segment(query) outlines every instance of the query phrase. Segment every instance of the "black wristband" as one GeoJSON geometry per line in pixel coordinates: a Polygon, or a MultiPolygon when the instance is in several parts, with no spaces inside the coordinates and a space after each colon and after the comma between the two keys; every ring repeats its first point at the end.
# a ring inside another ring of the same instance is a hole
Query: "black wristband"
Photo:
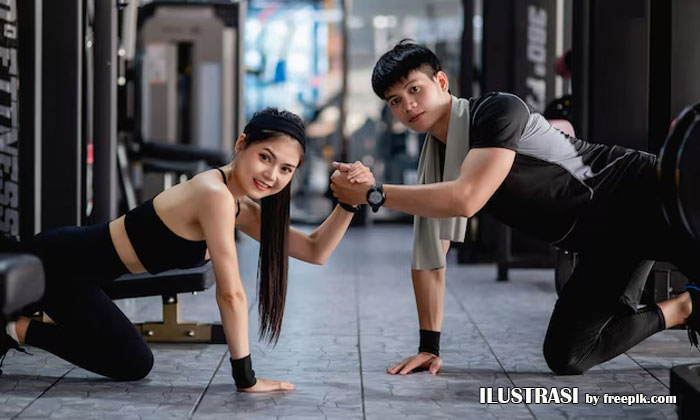
{"type": "Polygon", "coordinates": [[[351,213],[356,213],[360,210],[360,206],[354,207],[346,203],[345,203],[338,201],[337,204],[345,210],[351,213]]]}
{"type": "Polygon", "coordinates": [[[419,330],[420,336],[419,352],[424,352],[431,353],[439,357],[440,339],[440,331],[419,330]]]}
{"type": "Polygon", "coordinates": [[[252,363],[250,355],[243,358],[235,360],[231,358],[230,359],[232,370],[232,375],[237,388],[245,389],[254,386],[257,382],[254,371],[252,368],[252,363]]]}

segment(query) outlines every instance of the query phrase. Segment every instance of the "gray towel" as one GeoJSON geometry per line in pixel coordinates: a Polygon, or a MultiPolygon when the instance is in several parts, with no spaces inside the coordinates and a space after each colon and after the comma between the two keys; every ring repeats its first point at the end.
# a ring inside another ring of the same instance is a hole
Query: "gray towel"
{"type": "MultiPolygon", "coordinates": [[[[424,184],[454,180],[458,178],[460,168],[469,149],[469,132],[470,124],[468,100],[453,96],[446,145],[435,139],[429,133],[426,137],[420,156],[418,168],[418,184],[424,184]],[[442,152],[444,148],[444,169],[442,173],[442,152]]],[[[441,240],[448,240],[463,243],[467,225],[467,218],[463,217],[441,218],[430,218],[419,216],[414,216],[414,238],[412,262],[412,268],[419,270],[430,270],[445,267],[446,263],[441,240]]]]}

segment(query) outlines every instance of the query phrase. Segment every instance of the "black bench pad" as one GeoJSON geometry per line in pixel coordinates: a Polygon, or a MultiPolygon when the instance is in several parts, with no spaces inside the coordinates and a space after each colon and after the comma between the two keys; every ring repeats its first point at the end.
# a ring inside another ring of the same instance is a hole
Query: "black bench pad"
{"type": "Polygon", "coordinates": [[[123,275],[104,287],[107,294],[113,299],[133,298],[151,296],[173,296],[179,293],[186,293],[206,290],[216,283],[211,261],[201,266],[189,269],[182,269],[170,270],[154,275],[147,273],[123,275]]]}

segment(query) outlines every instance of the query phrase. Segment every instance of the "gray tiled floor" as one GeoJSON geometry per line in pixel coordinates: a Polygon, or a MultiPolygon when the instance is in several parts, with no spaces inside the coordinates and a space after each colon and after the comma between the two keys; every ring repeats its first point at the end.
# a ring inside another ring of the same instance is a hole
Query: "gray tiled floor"
{"type": "MultiPolygon", "coordinates": [[[[417,346],[417,320],[409,270],[411,228],[407,225],[352,229],[325,266],[319,267],[293,261],[290,267],[290,282],[282,337],[275,348],[256,341],[255,326],[251,330],[252,355],[257,376],[293,381],[297,389],[291,393],[257,394],[234,393],[225,345],[152,345],[157,362],[147,379],[136,382],[112,382],[73,366],[41,350],[31,347],[32,356],[9,353],[0,380],[0,418],[57,418],[142,419],[295,418],[395,418],[542,419],[599,418],[676,419],[674,405],[520,404],[483,405],[479,403],[480,387],[579,387],[579,393],[668,395],[669,369],[673,365],[699,361],[700,353],[691,353],[683,330],[661,332],[625,354],[580,376],[555,376],[550,373],[542,357],[541,346],[555,297],[552,270],[513,270],[510,283],[495,283],[495,266],[449,266],[442,341],[443,369],[438,377],[423,373],[400,377],[385,374],[386,366],[412,354],[417,346]]],[[[218,318],[213,289],[195,296],[182,296],[183,318],[214,322],[218,318]]],[[[250,239],[239,243],[241,271],[250,301],[254,302],[258,246],[250,239]]],[[[134,322],[160,318],[160,297],[119,302],[134,322]]],[[[251,325],[257,325],[257,310],[251,307],[251,325]]]]}

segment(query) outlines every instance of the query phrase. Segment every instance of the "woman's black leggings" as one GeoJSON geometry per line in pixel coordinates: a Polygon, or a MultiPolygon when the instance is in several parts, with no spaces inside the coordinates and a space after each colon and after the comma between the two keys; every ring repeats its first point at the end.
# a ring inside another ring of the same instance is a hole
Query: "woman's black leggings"
{"type": "Polygon", "coordinates": [[[25,343],[46,350],[82,368],[116,380],[136,380],[144,378],[150,371],[153,365],[153,356],[151,350],[129,320],[104,292],[101,286],[128,272],[114,248],[107,223],[84,227],[64,227],[52,229],[36,235],[28,245],[29,251],[35,254],[43,261],[46,277],[46,290],[40,306],[56,324],[49,324],[31,320],[26,335],[25,343]]]}
{"type": "Polygon", "coordinates": [[[639,179],[621,189],[624,193],[618,194],[606,202],[599,203],[588,212],[562,246],[567,249],[579,252],[579,260],[570,278],[562,290],[555,306],[544,342],[544,356],[550,368],[557,374],[579,374],[626,351],[654,333],[665,329],[665,320],[659,306],[653,305],[636,309],[646,280],[655,260],[670,261],[695,284],[700,278],[700,245],[670,228],[664,218],[657,196],[656,176],[652,167],[639,179]]]}

